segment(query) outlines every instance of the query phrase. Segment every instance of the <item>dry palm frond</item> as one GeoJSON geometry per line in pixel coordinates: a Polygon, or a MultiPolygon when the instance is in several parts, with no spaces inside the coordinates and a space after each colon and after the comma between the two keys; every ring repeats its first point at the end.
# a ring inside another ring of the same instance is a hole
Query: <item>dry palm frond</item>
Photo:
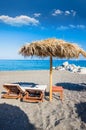
{"type": "Polygon", "coordinates": [[[66,41],[50,38],[52,39],[48,39],[40,41],[32,42],[31,44],[27,44],[25,45],[21,48],[19,53],[23,55],[24,56],[30,56],[37,55],[35,56],[45,57],[50,56],[62,58],[78,58],[81,53],[85,58],[86,56],[86,52],[77,45],[75,44],[64,42],[66,41]]]}

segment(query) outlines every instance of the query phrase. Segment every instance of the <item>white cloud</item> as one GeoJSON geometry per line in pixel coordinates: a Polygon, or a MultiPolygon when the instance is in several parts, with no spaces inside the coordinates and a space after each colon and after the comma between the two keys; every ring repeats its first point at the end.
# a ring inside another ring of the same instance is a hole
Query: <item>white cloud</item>
{"type": "Polygon", "coordinates": [[[77,28],[81,29],[85,29],[86,27],[85,25],[77,25],[77,28]]]}
{"type": "Polygon", "coordinates": [[[73,25],[69,25],[70,28],[82,29],[85,29],[86,27],[85,25],[75,25],[77,26],[73,25]]]}
{"type": "Polygon", "coordinates": [[[64,12],[62,11],[58,9],[54,11],[55,12],[51,14],[54,16],[60,15],[64,12]]]}
{"type": "Polygon", "coordinates": [[[76,15],[76,11],[72,10],[71,11],[72,15],[75,16],[76,15]]]}
{"type": "Polygon", "coordinates": [[[58,27],[57,26],[57,30],[61,30],[74,29],[85,29],[86,27],[85,25],[76,25],[76,26],[71,24],[71,25],[66,26],[62,26],[62,25],[58,27]]]}
{"type": "Polygon", "coordinates": [[[34,13],[35,18],[36,17],[38,17],[42,14],[40,13],[34,13]]]}
{"type": "Polygon", "coordinates": [[[28,17],[30,16],[22,15],[14,17],[7,16],[5,15],[1,15],[0,17],[0,21],[4,22],[5,23],[13,26],[17,26],[28,25],[36,25],[40,22],[34,18],[28,17]]]}
{"type": "Polygon", "coordinates": [[[76,28],[76,26],[71,24],[70,23],[69,28],[76,28]]]}
{"type": "Polygon", "coordinates": [[[57,9],[58,10],[53,10],[55,11],[51,14],[54,16],[61,15],[66,15],[66,16],[70,15],[75,16],[76,15],[76,11],[72,10],[68,11],[70,10],[65,10],[65,11],[57,9]]]}
{"type": "Polygon", "coordinates": [[[66,15],[70,15],[71,14],[70,11],[65,11],[64,14],[66,15]]]}
{"type": "Polygon", "coordinates": [[[57,30],[65,30],[70,29],[66,26],[62,26],[62,25],[59,27],[57,27],[57,30]]]}

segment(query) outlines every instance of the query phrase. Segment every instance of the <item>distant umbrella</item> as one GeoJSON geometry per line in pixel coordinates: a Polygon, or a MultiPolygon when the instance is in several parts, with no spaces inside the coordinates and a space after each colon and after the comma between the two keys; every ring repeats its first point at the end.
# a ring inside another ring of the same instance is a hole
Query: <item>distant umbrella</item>
{"type": "Polygon", "coordinates": [[[81,53],[85,58],[86,56],[86,52],[78,46],[78,45],[66,42],[65,41],[52,38],[48,39],[39,41],[34,41],[36,42],[29,43],[25,45],[20,49],[19,53],[23,55],[24,56],[33,56],[33,55],[41,57],[46,57],[50,56],[50,102],[52,99],[52,57],[65,58],[69,58],[67,59],[74,58],[78,58],[81,53]]]}

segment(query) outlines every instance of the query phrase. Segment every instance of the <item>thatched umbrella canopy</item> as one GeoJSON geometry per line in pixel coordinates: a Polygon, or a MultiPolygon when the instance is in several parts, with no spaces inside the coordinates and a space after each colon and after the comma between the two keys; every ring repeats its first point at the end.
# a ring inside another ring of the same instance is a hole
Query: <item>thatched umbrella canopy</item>
{"type": "Polygon", "coordinates": [[[50,100],[52,100],[52,57],[65,58],[78,58],[81,53],[85,58],[86,56],[86,52],[78,46],[79,45],[69,43],[62,40],[57,40],[59,39],[50,38],[52,39],[49,39],[38,41],[33,42],[29,44],[24,45],[20,50],[19,53],[23,55],[24,56],[33,56],[33,55],[41,57],[46,57],[50,56],[50,100]]]}

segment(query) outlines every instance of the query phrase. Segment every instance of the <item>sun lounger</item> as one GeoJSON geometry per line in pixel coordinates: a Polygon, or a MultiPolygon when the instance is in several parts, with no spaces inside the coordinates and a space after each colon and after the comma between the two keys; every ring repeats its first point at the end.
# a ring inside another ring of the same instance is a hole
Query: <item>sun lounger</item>
{"type": "Polygon", "coordinates": [[[46,85],[42,85],[28,86],[24,85],[26,86],[22,85],[24,86],[20,86],[19,84],[4,84],[3,87],[8,91],[6,93],[2,95],[2,98],[16,99],[20,98],[22,101],[31,102],[42,102],[44,98],[44,93],[46,89],[47,86],[46,85]]]}
{"type": "Polygon", "coordinates": [[[26,95],[24,96],[22,100],[26,102],[43,102],[44,96],[45,91],[47,86],[45,85],[35,85],[37,86],[25,88],[26,92],[25,90],[26,95]]]}
{"type": "Polygon", "coordinates": [[[22,98],[23,95],[25,95],[25,89],[22,88],[22,86],[21,88],[19,84],[4,84],[3,87],[8,91],[4,94],[3,94],[1,98],[10,98],[15,99],[22,98]]]}

